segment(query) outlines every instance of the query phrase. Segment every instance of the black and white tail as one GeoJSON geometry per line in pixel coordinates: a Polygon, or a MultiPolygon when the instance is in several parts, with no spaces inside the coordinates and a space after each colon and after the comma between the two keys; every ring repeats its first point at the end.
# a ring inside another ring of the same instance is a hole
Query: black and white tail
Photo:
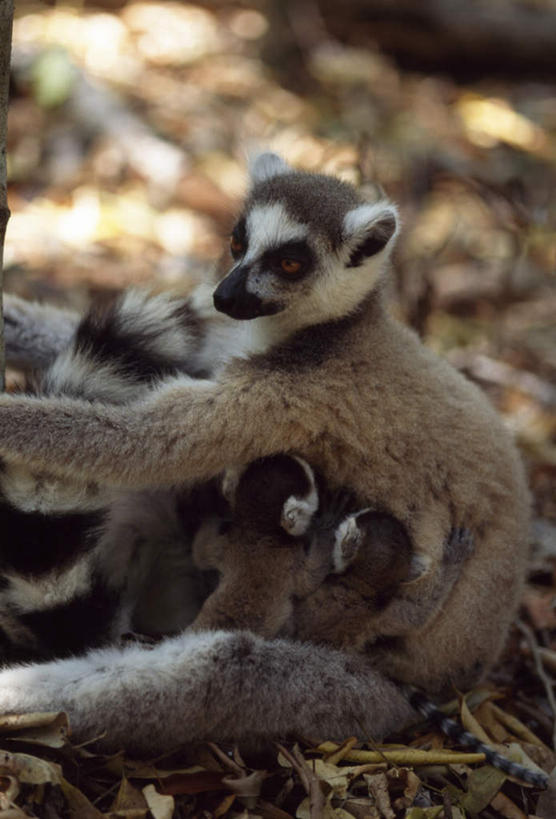
{"type": "Polygon", "coordinates": [[[448,717],[421,692],[414,689],[408,689],[410,703],[413,708],[420,713],[429,721],[437,725],[443,733],[458,743],[466,746],[477,752],[485,755],[487,761],[494,767],[501,770],[509,775],[538,788],[546,789],[548,785],[548,775],[543,773],[533,771],[518,763],[511,761],[488,745],[482,742],[469,732],[464,729],[456,722],[448,717]]]}

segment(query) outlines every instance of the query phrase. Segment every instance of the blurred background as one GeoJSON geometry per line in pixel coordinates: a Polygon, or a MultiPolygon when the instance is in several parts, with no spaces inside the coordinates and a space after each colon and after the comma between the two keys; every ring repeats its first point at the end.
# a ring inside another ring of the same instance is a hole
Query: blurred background
{"type": "Polygon", "coordinates": [[[10,220],[5,254],[7,290],[28,297],[83,306],[94,293],[135,283],[184,290],[204,276],[214,276],[245,182],[245,156],[258,148],[273,148],[298,167],[332,172],[350,180],[381,185],[400,205],[404,227],[392,270],[392,296],[399,314],[432,346],[484,387],[517,435],[528,466],[535,502],[535,537],[538,549],[538,580],[528,604],[536,625],[555,627],[553,557],[556,552],[556,4],[551,0],[250,0],[243,2],[119,2],[43,4],[19,0],[16,12],[9,126],[10,220]]]}

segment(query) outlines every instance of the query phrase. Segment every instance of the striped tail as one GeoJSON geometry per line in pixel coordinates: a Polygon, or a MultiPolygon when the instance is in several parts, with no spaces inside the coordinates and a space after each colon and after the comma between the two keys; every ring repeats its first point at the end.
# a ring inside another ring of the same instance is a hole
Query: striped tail
{"type": "Polygon", "coordinates": [[[487,761],[494,767],[501,770],[509,775],[538,788],[546,789],[548,785],[548,775],[530,770],[518,763],[511,761],[488,745],[480,741],[472,734],[464,729],[456,722],[448,717],[438,708],[421,692],[414,689],[409,689],[409,699],[411,706],[429,721],[437,725],[444,734],[457,742],[485,755],[487,761]]]}

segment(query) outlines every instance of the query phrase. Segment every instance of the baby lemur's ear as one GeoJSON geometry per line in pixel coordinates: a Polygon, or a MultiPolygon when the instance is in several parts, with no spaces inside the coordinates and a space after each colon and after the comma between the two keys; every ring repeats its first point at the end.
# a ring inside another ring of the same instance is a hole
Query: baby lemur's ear
{"type": "Polygon", "coordinates": [[[277,154],[270,152],[267,152],[256,155],[249,163],[249,174],[253,185],[266,181],[276,176],[292,172],[292,168],[277,154]]]}
{"type": "Polygon", "coordinates": [[[397,209],[394,205],[386,200],[382,200],[375,203],[368,203],[362,204],[351,210],[345,215],[343,227],[344,239],[350,250],[350,255],[346,267],[360,267],[368,258],[376,255],[387,247],[391,249],[399,229],[399,221],[397,209]]]}

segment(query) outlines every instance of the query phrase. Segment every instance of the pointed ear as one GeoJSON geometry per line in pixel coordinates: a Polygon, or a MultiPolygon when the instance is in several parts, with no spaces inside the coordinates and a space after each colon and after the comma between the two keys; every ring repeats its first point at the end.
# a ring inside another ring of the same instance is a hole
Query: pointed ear
{"type": "Polygon", "coordinates": [[[388,245],[392,246],[399,227],[397,208],[392,203],[378,202],[371,204],[363,204],[349,211],[344,218],[344,230],[345,242],[351,249],[350,257],[346,267],[357,267],[364,263],[366,259],[379,253],[388,245]]]}
{"type": "Polygon", "coordinates": [[[270,152],[265,152],[254,157],[249,163],[249,170],[251,181],[253,185],[266,181],[276,176],[291,172],[291,168],[281,157],[274,153],[270,152]]]}

